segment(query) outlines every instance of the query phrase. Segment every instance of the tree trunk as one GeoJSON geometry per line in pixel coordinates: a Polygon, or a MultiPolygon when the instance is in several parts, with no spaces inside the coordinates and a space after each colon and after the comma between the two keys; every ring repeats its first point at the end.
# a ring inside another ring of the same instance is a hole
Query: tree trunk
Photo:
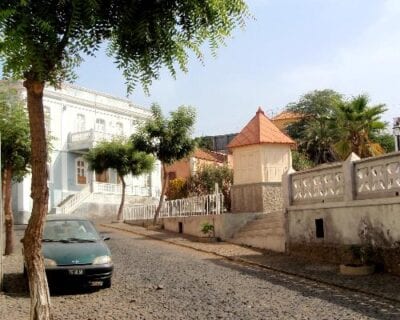
{"type": "Polygon", "coordinates": [[[24,85],[27,90],[27,104],[28,108],[31,138],[32,161],[31,165],[32,175],[31,196],[33,200],[33,205],[31,215],[23,240],[24,258],[28,276],[31,301],[30,320],[47,320],[51,319],[50,311],[50,297],[47,280],[45,272],[44,260],[41,251],[41,243],[43,232],[44,223],[48,209],[47,164],[47,148],[45,132],[45,128],[43,104],[43,98],[44,82],[29,79],[24,81],[24,85]]]}
{"type": "Polygon", "coordinates": [[[163,171],[163,183],[160,198],[158,206],[156,210],[155,215],[153,221],[153,225],[156,225],[158,217],[162,207],[164,201],[164,197],[165,195],[168,182],[168,178],[166,164],[163,163],[162,165],[163,171]]]}
{"type": "Polygon", "coordinates": [[[6,235],[5,244],[5,250],[4,254],[9,255],[13,253],[14,245],[14,239],[13,218],[13,214],[11,205],[12,189],[12,168],[9,164],[4,168],[3,177],[3,199],[5,223],[5,237],[6,235]]]}
{"type": "Polygon", "coordinates": [[[121,201],[117,216],[117,220],[120,221],[122,220],[123,216],[123,209],[125,200],[125,196],[126,184],[123,176],[119,176],[120,179],[122,184],[122,190],[121,201]]]}

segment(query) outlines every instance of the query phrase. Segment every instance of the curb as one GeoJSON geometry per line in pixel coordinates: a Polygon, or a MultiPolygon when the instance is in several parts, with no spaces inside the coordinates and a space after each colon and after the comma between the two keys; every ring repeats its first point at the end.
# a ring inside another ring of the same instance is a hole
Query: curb
{"type": "Polygon", "coordinates": [[[170,244],[187,248],[200,252],[214,255],[221,258],[231,261],[241,263],[245,265],[255,266],[267,270],[272,271],[283,274],[300,278],[337,288],[348,291],[365,294],[366,295],[386,300],[391,302],[400,303],[400,299],[389,297],[379,294],[365,290],[348,286],[342,285],[327,281],[316,278],[293,272],[284,270],[267,265],[259,263],[249,260],[241,258],[235,258],[221,254],[215,252],[194,247],[193,246],[175,242],[167,239],[162,239],[156,236],[150,235],[143,233],[107,224],[99,224],[102,226],[107,228],[114,229],[138,235],[143,236],[155,240],[169,243],[170,244]]]}

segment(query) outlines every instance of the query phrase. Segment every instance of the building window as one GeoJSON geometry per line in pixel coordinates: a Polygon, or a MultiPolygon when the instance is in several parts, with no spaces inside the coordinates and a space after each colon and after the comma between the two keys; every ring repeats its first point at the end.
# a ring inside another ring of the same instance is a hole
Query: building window
{"type": "Polygon", "coordinates": [[[86,172],[86,166],[85,161],[80,158],[76,160],[76,168],[77,180],[77,184],[85,184],[87,183],[86,172]]]}
{"type": "Polygon", "coordinates": [[[97,118],[96,121],[96,126],[95,130],[101,132],[105,132],[105,120],[100,118],[97,118]]]}
{"type": "Polygon", "coordinates": [[[85,131],[86,127],[85,119],[85,115],[81,114],[77,114],[77,124],[76,122],[77,128],[77,132],[80,132],[85,131]]]}
{"type": "Polygon", "coordinates": [[[116,125],[116,134],[118,135],[122,135],[124,134],[123,129],[123,123],[119,122],[117,122],[116,125]]]}

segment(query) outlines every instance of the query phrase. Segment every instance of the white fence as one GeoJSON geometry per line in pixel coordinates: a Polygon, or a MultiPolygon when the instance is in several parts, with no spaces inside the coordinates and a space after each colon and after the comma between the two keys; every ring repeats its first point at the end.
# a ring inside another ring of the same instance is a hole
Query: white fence
{"type": "MultiPolygon", "coordinates": [[[[224,199],[223,194],[219,193],[218,194],[214,194],[175,200],[165,201],[159,215],[160,218],[203,215],[216,214],[222,214],[224,199]]],[[[147,205],[143,206],[124,207],[124,220],[140,220],[151,219],[154,217],[157,205],[147,205]]]]}

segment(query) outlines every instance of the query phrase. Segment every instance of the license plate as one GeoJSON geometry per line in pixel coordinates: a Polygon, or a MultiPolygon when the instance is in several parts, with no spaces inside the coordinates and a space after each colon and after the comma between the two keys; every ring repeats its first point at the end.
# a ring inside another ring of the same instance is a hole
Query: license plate
{"type": "Polygon", "coordinates": [[[83,269],[72,269],[68,270],[69,274],[72,275],[83,275],[83,269]]]}

